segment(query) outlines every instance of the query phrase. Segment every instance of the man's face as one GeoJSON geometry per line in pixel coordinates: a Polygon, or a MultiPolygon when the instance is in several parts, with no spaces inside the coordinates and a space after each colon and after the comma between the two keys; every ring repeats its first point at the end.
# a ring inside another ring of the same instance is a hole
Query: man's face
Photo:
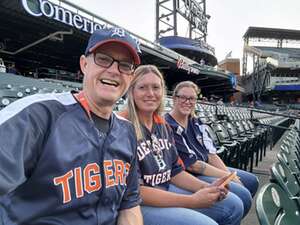
{"type": "Polygon", "coordinates": [[[133,75],[129,75],[119,71],[118,66],[118,62],[113,62],[113,64],[107,68],[96,64],[94,60],[94,55],[98,53],[111,57],[116,60],[124,62],[132,63],[133,61],[132,57],[130,53],[127,48],[120,44],[116,43],[108,43],[101,46],[97,49],[91,54],[87,56],[81,56],[80,63],[81,69],[84,75],[83,86],[83,90],[87,96],[90,102],[98,106],[113,106],[118,99],[126,92],[132,79],[133,75]]]}

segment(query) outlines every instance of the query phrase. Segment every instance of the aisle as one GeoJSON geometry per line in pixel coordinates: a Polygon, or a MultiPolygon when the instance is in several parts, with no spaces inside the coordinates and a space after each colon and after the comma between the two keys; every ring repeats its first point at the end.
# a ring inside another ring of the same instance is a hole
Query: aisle
{"type": "MultiPolygon", "coordinates": [[[[267,183],[269,183],[269,180],[270,170],[269,170],[274,162],[277,161],[276,155],[280,148],[281,139],[276,144],[271,151],[269,150],[271,149],[267,148],[267,153],[265,157],[264,156],[263,161],[258,164],[258,167],[254,167],[253,172],[258,176],[260,183],[258,191],[259,191],[262,186],[267,183]]],[[[251,209],[246,217],[242,220],[242,225],[259,225],[259,223],[256,214],[255,204],[257,193],[255,197],[253,200],[251,209]]]]}

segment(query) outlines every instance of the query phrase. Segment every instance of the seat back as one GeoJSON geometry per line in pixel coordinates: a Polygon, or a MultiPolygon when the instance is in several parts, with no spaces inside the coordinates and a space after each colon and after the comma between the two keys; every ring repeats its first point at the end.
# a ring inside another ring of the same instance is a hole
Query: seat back
{"type": "Polygon", "coordinates": [[[218,138],[216,134],[212,129],[210,126],[206,126],[206,130],[208,133],[213,142],[216,146],[220,146],[220,143],[218,138]]]}
{"type": "Polygon", "coordinates": [[[202,124],[211,124],[211,122],[207,115],[203,112],[200,112],[197,114],[198,118],[202,124]]]}
{"type": "Polygon", "coordinates": [[[297,161],[296,163],[297,157],[286,153],[287,152],[281,151],[277,153],[277,159],[283,164],[287,165],[287,166],[290,170],[292,172],[299,174],[300,172],[300,170],[298,166],[298,165],[297,161]]]}
{"type": "Polygon", "coordinates": [[[275,163],[274,163],[271,169],[271,177],[287,192],[290,197],[300,197],[300,186],[294,174],[292,174],[286,165],[282,163],[278,162],[277,162],[275,163]]]}
{"type": "Polygon", "coordinates": [[[300,218],[300,214],[296,202],[290,199],[287,195],[279,185],[272,183],[270,183],[263,186],[260,190],[257,197],[256,202],[256,210],[260,225],[294,225],[299,224],[300,218]]]}
{"type": "Polygon", "coordinates": [[[231,138],[238,137],[238,133],[236,128],[232,123],[228,122],[224,122],[223,124],[224,126],[227,130],[231,138]]]}
{"type": "Polygon", "coordinates": [[[230,136],[228,132],[224,127],[223,125],[219,124],[213,124],[211,125],[213,130],[214,130],[218,137],[221,142],[225,141],[229,141],[231,140],[230,136]]]}

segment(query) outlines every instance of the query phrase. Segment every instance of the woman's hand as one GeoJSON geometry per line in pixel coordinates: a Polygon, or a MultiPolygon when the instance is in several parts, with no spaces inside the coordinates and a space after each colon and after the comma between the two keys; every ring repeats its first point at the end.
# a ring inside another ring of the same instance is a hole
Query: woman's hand
{"type": "Polygon", "coordinates": [[[220,192],[220,194],[219,201],[225,199],[229,191],[229,187],[228,184],[227,184],[223,186],[222,184],[227,180],[228,176],[224,176],[220,178],[219,178],[212,183],[211,182],[210,186],[214,186],[219,188],[220,192]]]}
{"type": "Polygon", "coordinates": [[[243,186],[244,186],[240,179],[240,177],[236,176],[234,180],[233,181],[243,186]]]}
{"type": "Polygon", "coordinates": [[[219,188],[215,186],[209,186],[204,188],[203,188],[191,195],[191,207],[194,208],[208,208],[212,206],[213,204],[219,200],[221,193],[220,188],[219,188]]]}

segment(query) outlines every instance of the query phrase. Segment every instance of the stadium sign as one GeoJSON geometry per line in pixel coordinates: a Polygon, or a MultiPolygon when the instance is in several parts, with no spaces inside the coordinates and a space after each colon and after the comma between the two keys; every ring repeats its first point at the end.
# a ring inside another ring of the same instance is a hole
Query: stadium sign
{"type": "Polygon", "coordinates": [[[200,74],[200,70],[196,68],[193,67],[186,62],[183,58],[179,58],[177,61],[177,68],[180,69],[187,71],[188,74],[192,73],[196,74],[200,74]]]}
{"type": "Polygon", "coordinates": [[[58,21],[68,25],[76,28],[77,29],[82,30],[86,32],[93,33],[94,30],[98,29],[102,29],[106,27],[108,25],[104,24],[99,24],[82,16],[64,8],[49,1],[45,0],[22,0],[22,4],[26,12],[33,16],[38,17],[44,16],[58,21]]]}
{"type": "Polygon", "coordinates": [[[203,9],[201,8],[199,3],[197,1],[193,0],[182,0],[180,1],[176,1],[176,10],[188,21],[196,28],[203,32],[204,33],[206,33],[206,29],[207,19],[203,9]],[[183,5],[183,7],[181,3],[185,4],[183,5]]]}

